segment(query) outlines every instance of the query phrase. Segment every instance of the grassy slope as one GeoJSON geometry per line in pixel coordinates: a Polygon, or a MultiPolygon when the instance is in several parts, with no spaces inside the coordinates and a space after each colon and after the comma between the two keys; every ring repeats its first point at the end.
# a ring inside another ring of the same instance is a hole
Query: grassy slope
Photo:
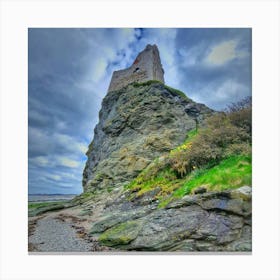
{"type": "Polygon", "coordinates": [[[217,165],[209,169],[201,170],[192,173],[186,180],[183,186],[174,193],[174,196],[180,197],[186,194],[190,193],[196,188],[200,186],[205,186],[209,190],[222,190],[234,188],[237,188],[243,185],[251,185],[251,175],[252,171],[251,156],[238,155],[240,156],[232,156],[222,161],[217,165]]]}
{"type": "Polygon", "coordinates": [[[137,195],[140,196],[146,192],[152,190],[156,188],[162,188],[158,195],[159,198],[163,197],[170,194],[182,184],[182,180],[178,179],[174,171],[170,167],[166,165],[165,160],[173,156],[173,154],[180,151],[188,148],[192,140],[197,134],[196,129],[189,131],[186,139],[183,144],[174,149],[170,151],[170,154],[164,157],[160,161],[158,158],[154,160],[154,162],[142,171],[127,187],[129,189],[133,191],[137,191],[137,195]]]}
{"type": "Polygon", "coordinates": [[[166,163],[174,154],[186,149],[188,149],[197,135],[196,129],[189,132],[185,142],[173,150],[161,160],[157,159],[139,174],[137,178],[136,178],[126,187],[134,192],[137,197],[155,189],[160,189],[156,196],[160,201],[159,207],[164,207],[169,202],[174,199],[179,198],[187,194],[191,194],[196,188],[203,186],[210,190],[218,190],[233,189],[245,185],[251,186],[252,164],[251,155],[241,155],[231,156],[225,159],[215,166],[214,167],[195,170],[185,177],[181,178],[177,178],[176,174],[166,163]]]}
{"type": "Polygon", "coordinates": [[[147,86],[148,85],[155,84],[159,83],[163,85],[165,89],[166,89],[174,94],[178,95],[179,96],[187,101],[192,101],[191,99],[186,96],[183,92],[177,89],[170,87],[166,85],[160,81],[156,80],[149,80],[149,81],[141,83],[135,82],[132,85],[135,87],[147,86]]]}

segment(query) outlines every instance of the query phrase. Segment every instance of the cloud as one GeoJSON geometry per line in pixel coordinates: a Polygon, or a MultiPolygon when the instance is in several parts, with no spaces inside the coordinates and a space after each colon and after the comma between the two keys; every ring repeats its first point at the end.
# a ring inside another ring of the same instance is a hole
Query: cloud
{"type": "Polygon", "coordinates": [[[232,102],[237,101],[236,99],[251,95],[251,30],[246,28],[217,28],[203,29],[199,28],[197,29],[179,29],[176,39],[176,46],[178,50],[177,69],[178,77],[180,89],[195,101],[203,103],[212,108],[218,110],[222,109],[232,102]]]}
{"type": "Polygon", "coordinates": [[[29,127],[28,130],[28,153],[30,157],[40,156],[44,156],[48,154],[48,150],[49,151],[53,150],[53,144],[50,140],[48,135],[42,130],[38,128],[34,127],[29,127]]]}
{"type": "Polygon", "coordinates": [[[78,155],[83,154],[87,151],[88,145],[87,141],[82,141],[72,136],[65,134],[57,133],[42,129],[34,127],[29,127],[29,158],[36,157],[38,161],[44,159],[45,161],[46,156],[50,156],[60,154],[66,155],[70,153],[73,155],[78,155]]]}
{"type": "Polygon", "coordinates": [[[195,47],[191,47],[187,49],[185,48],[179,48],[178,52],[180,61],[180,65],[184,67],[188,67],[196,65],[201,63],[201,56],[203,56],[205,51],[205,47],[204,44],[199,44],[201,45],[196,45],[195,47]]]}
{"type": "Polygon", "coordinates": [[[213,47],[210,52],[206,59],[206,62],[212,64],[217,65],[221,65],[226,63],[234,59],[243,57],[246,55],[245,52],[238,52],[237,49],[238,42],[234,40],[229,40],[231,41],[226,41],[219,44],[213,47]]]}
{"type": "Polygon", "coordinates": [[[100,57],[95,63],[95,67],[93,68],[94,70],[92,74],[93,80],[94,82],[98,82],[105,74],[105,71],[108,63],[104,58],[100,57]]]}
{"type": "Polygon", "coordinates": [[[59,175],[56,175],[48,174],[47,177],[51,179],[57,181],[59,181],[63,178],[59,175]]]}
{"type": "Polygon", "coordinates": [[[84,154],[86,153],[88,149],[88,145],[87,145],[84,143],[78,143],[76,144],[77,150],[78,151],[84,154]]]}
{"type": "Polygon", "coordinates": [[[66,157],[62,157],[58,158],[58,163],[63,166],[71,168],[75,168],[79,166],[80,164],[80,162],[66,157]]]}
{"type": "Polygon", "coordinates": [[[75,138],[66,134],[60,134],[58,133],[53,135],[53,140],[56,144],[59,150],[60,149],[62,150],[60,151],[66,150],[68,154],[68,152],[72,152],[73,154],[83,152],[81,153],[85,153],[87,151],[88,145],[84,142],[82,142],[75,138]]]}
{"type": "Polygon", "coordinates": [[[49,163],[49,161],[47,157],[39,156],[38,157],[32,158],[31,161],[33,164],[40,166],[47,166],[49,163]]]}
{"type": "Polygon", "coordinates": [[[218,105],[221,109],[225,109],[225,104],[229,105],[228,104],[236,102],[244,98],[249,95],[250,95],[250,89],[246,87],[246,86],[235,81],[231,79],[227,80],[219,86],[215,88],[211,97],[210,98],[210,103],[218,105]]]}
{"type": "Polygon", "coordinates": [[[196,99],[197,102],[205,104],[208,106],[217,110],[224,110],[227,106],[244,98],[251,94],[250,89],[244,85],[230,79],[228,79],[223,82],[219,83],[215,83],[215,82],[204,87],[200,91],[198,96],[194,93],[190,93],[191,97],[196,99]]]}

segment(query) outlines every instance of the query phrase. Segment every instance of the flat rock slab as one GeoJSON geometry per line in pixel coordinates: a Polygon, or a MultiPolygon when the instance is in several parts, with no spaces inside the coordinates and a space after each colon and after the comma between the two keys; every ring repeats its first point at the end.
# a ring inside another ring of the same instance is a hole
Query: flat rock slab
{"type": "Polygon", "coordinates": [[[34,251],[45,252],[86,252],[93,251],[93,244],[77,236],[77,234],[74,228],[72,228],[70,224],[51,217],[46,217],[38,220],[34,233],[29,237],[29,243],[33,245],[34,251]]]}

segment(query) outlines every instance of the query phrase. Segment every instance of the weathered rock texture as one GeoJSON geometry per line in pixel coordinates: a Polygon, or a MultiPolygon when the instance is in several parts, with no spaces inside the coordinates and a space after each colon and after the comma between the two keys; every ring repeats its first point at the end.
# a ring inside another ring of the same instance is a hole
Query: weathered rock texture
{"type": "Polygon", "coordinates": [[[194,251],[251,251],[252,247],[251,242],[251,188],[246,186],[235,190],[219,192],[210,192],[202,194],[184,196],[184,198],[169,204],[165,209],[157,209],[157,202],[147,203],[147,197],[133,201],[129,201],[129,193],[125,194],[118,198],[107,202],[102,214],[93,225],[91,230],[91,234],[96,236],[101,244],[123,250],[152,251],[181,251],[185,252],[194,251]]]}
{"type": "Polygon", "coordinates": [[[75,199],[75,203],[81,205],[82,210],[81,215],[89,217],[93,223],[90,234],[103,245],[120,250],[165,251],[251,251],[251,188],[246,186],[236,190],[217,192],[206,192],[202,188],[194,195],[189,195],[171,202],[164,208],[159,209],[159,202],[157,196],[157,188],[140,196],[135,196],[132,190],[126,190],[125,185],[133,179],[150,163],[156,158],[161,156],[178,146],[184,141],[188,132],[203,122],[206,117],[213,114],[212,110],[201,104],[196,103],[188,98],[180,91],[170,88],[163,84],[163,74],[156,46],[147,46],[143,53],[140,53],[135,62],[129,69],[114,73],[109,91],[103,101],[101,110],[99,114],[99,122],[94,131],[94,138],[87,153],[88,158],[83,175],[83,182],[84,194],[75,199]],[[161,80],[138,83],[152,79],[161,80]],[[139,66],[139,72],[135,71],[139,66]]]}
{"type": "Polygon", "coordinates": [[[110,85],[108,91],[118,90],[133,82],[144,82],[150,80],[156,80],[160,81],[164,83],[164,72],[161,63],[158,49],[156,45],[147,45],[143,51],[139,53],[133,64],[128,68],[123,70],[115,71],[113,74],[110,85]]]}
{"type": "Polygon", "coordinates": [[[181,144],[184,140],[188,131],[196,127],[196,122],[200,122],[213,111],[203,105],[194,102],[181,93],[167,87],[163,84],[159,82],[149,82],[145,84],[132,84],[117,91],[112,91],[107,94],[103,101],[101,110],[99,116],[99,122],[94,131],[94,138],[87,153],[88,158],[83,175],[83,183],[84,191],[91,191],[97,189],[109,189],[120,187],[129,182],[134,178],[153,160],[157,157],[181,144]]]}

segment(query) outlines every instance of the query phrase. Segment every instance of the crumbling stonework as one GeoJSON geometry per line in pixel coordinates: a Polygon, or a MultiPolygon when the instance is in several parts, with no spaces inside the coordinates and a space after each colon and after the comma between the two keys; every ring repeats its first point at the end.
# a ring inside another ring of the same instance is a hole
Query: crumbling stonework
{"type": "Polygon", "coordinates": [[[161,64],[159,53],[158,49],[156,45],[150,45],[148,44],[144,50],[140,52],[132,65],[128,68],[123,70],[115,71],[112,77],[108,92],[120,89],[134,82],[144,82],[150,80],[156,80],[160,81],[164,83],[164,71],[161,64]]]}

